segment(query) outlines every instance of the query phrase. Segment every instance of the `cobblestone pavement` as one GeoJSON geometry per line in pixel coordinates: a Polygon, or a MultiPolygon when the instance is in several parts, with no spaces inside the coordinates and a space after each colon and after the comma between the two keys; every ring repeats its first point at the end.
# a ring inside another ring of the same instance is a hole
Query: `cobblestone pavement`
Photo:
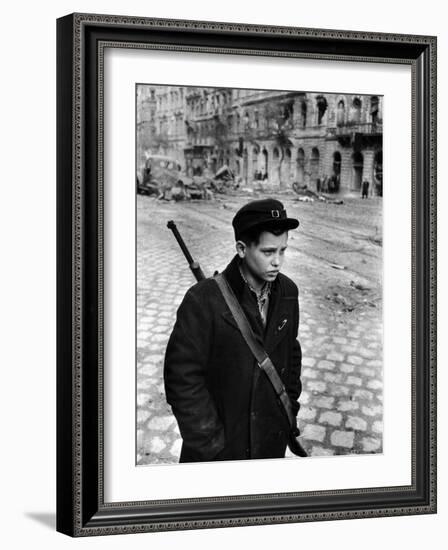
{"type": "MultiPolygon", "coordinates": [[[[301,224],[298,231],[291,232],[284,271],[299,284],[301,315],[299,337],[303,352],[301,408],[299,414],[302,443],[311,456],[382,452],[382,394],[381,209],[381,199],[362,201],[357,198],[344,200],[344,205],[316,203],[300,203],[290,194],[281,197],[290,214],[299,217],[301,224]]],[[[234,242],[230,222],[237,208],[249,200],[247,195],[221,198],[211,201],[180,203],[165,202],[142,196],[137,197],[137,464],[176,463],[180,454],[181,441],[177,424],[165,399],[162,373],[164,352],[175,318],[176,311],[186,291],[195,281],[178,246],[166,225],[167,220],[174,219],[193,255],[199,261],[206,275],[211,275],[215,269],[222,270],[234,254],[234,242]]]]}

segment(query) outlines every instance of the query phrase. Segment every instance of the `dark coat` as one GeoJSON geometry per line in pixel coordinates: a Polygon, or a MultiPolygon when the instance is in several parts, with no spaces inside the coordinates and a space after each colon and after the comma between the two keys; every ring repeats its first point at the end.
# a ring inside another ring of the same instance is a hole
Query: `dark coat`
{"type": "MultiPolygon", "coordinates": [[[[214,279],[206,279],[193,286],[186,294],[177,312],[177,319],[166,350],[164,374],[167,401],[171,406],[178,423],[183,441],[180,462],[186,462],[256,458],[275,458],[284,456],[290,429],[289,424],[267,376],[258,366],[242,336],[214,279]]],[[[272,284],[266,329],[262,325],[254,294],[240,276],[237,255],[223,272],[253,327],[282,378],[297,415],[300,390],[301,350],[297,338],[299,314],[297,285],[281,273],[272,284]]]]}

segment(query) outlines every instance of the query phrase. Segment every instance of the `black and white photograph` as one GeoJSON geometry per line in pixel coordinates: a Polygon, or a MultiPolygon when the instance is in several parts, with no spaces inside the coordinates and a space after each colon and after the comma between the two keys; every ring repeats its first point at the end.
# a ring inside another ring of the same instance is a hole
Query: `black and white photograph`
{"type": "Polygon", "coordinates": [[[383,453],[383,229],[383,95],[340,92],[181,86],[141,83],[136,84],[136,466],[231,460],[288,459],[383,453]]]}
{"type": "Polygon", "coordinates": [[[443,420],[448,417],[448,345],[443,335],[448,329],[448,217],[442,213],[448,194],[444,180],[448,83],[448,36],[442,1],[428,0],[425,4],[320,0],[315,6],[281,0],[264,3],[142,0],[41,3],[7,3],[3,33],[2,129],[5,135],[2,164],[2,363],[5,381],[2,397],[2,546],[6,549],[73,550],[76,544],[90,549],[273,550],[285,545],[317,550],[386,550],[395,542],[407,550],[443,548],[448,519],[448,440],[443,420]]]}

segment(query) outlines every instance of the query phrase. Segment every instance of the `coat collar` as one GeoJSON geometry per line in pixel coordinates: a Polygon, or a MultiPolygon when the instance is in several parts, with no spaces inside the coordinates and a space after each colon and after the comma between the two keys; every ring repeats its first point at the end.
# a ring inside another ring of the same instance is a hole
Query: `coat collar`
{"type": "MultiPolygon", "coordinates": [[[[255,331],[256,336],[269,352],[281,341],[286,333],[284,323],[292,322],[291,314],[292,312],[291,308],[292,302],[289,300],[282,300],[284,292],[282,290],[281,277],[277,277],[272,283],[267,323],[263,338],[259,331],[255,331]]],[[[247,287],[240,273],[239,267],[240,259],[236,254],[232,260],[223,272],[236,297],[240,303],[243,303],[245,292],[250,292],[247,287]]],[[[231,313],[226,311],[223,316],[232,324],[237,327],[235,322],[231,313]]],[[[256,306],[254,295],[254,311],[256,306]]]]}
{"type": "Polygon", "coordinates": [[[245,282],[241,276],[239,269],[240,261],[241,261],[238,255],[236,254],[228,265],[224,271],[224,275],[226,279],[231,287],[237,299],[241,302],[242,294],[243,296],[245,282]]]}
{"type": "MultiPolygon", "coordinates": [[[[241,261],[238,255],[236,254],[228,265],[224,270],[224,274],[238,300],[241,300],[245,289],[246,284],[240,273],[239,266],[241,261]]],[[[271,283],[271,296],[279,291],[279,281],[278,277],[271,283]]]]}

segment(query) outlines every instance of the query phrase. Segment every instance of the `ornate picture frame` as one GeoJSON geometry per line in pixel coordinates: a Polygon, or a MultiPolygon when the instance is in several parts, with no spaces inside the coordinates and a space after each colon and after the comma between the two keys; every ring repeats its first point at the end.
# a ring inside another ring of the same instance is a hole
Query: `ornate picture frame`
{"type": "Polygon", "coordinates": [[[57,157],[57,270],[58,314],[57,383],[57,530],[71,536],[84,536],[186,529],[434,513],[436,509],[436,37],[281,27],[84,14],[73,14],[57,20],[57,157]],[[107,502],[104,497],[104,299],[104,51],[109,47],[131,50],[153,49],[169,52],[199,52],[280,58],[405,65],[411,67],[412,185],[412,270],[411,276],[412,298],[412,352],[410,358],[412,419],[411,440],[411,484],[298,492],[284,492],[154,500],[149,487],[146,500],[107,502]]]}

